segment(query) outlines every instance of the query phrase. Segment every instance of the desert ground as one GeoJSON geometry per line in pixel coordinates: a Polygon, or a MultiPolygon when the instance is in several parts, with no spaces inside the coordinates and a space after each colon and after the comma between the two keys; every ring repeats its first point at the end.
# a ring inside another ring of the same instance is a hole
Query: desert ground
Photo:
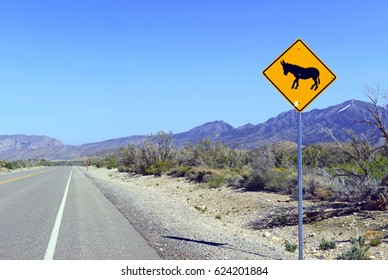
{"type": "MultiPolygon", "coordinates": [[[[106,196],[150,243],[164,259],[289,259],[298,259],[298,249],[293,252],[286,250],[285,243],[298,245],[298,226],[288,226],[257,230],[252,228],[251,223],[276,207],[285,206],[297,206],[297,202],[292,200],[287,196],[272,193],[258,192],[246,192],[227,187],[211,188],[204,184],[191,183],[184,178],[172,178],[164,175],[160,177],[150,176],[133,176],[110,169],[91,167],[84,171],[106,196]]],[[[371,247],[367,252],[367,258],[373,260],[388,260],[388,211],[365,211],[341,217],[336,217],[305,225],[303,227],[304,259],[325,260],[336,259],[352,247],[351,238],[365,237],[367,244],[376,237],[382,241],[379,245],[371,247]],[[335,248],[326,250],[320,249],[323,240],[336,242],[335,248]]],[[[304,207],[312,202],[304,201],[304,207]]]]}

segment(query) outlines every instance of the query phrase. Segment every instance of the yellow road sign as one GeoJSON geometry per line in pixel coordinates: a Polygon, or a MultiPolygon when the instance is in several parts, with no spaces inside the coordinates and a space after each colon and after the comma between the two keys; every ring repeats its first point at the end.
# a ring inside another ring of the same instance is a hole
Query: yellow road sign
{"type": "Polygon", "coordinates": [[[298,39],[287,49],[272,63],[263,71],[264,75],[292,105],[297,111],[301,112],[320,94],[336,79],[335,75],[301,39],[298,39]]]}

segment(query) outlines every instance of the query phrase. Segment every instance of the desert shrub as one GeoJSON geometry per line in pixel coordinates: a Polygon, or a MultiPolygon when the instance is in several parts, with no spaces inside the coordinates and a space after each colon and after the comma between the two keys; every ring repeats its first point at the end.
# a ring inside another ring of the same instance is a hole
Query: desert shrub
{"type": "Polygon", "coordinates": [[[384,239],[384,234],[375,230],[368,230],[364,235],[363,237],[367,240],[369,240],[369,245],[373,247],[379,246],[382,242],[383,237],[384,239]]]}
{"type": "Polygon", "coordinates": [[[249,152],[249,166],[252,171],[246,181],[244,186],[245,190],[250,191],[261,191],[265,190],[266,185],[270,179],[269,176],[271,169],[275,167],[274,160],[274,156],[272,151],[268,144],[249,152]]]}
{"type": "Polygon", "coordinates": [[[0,169],[3,168],[10,169],[8,170],[13,170],[21,168],[30,168],[36,166],[51,166],[54,164],[53,163],[45,159],[30,159],[26,160],[7,161],[1,160],[0,163],[0,169]]]}
{"type": "Polygon", "coordinates": [[[246,173],[243,171],[232,171],[225,176],[225,181],[227,185],[228,186],[236,189],[243,188],[250,175],[246,173]]]}
{"type": "Polygon", "coordinates": [[[116,168],[120,167],[119,166],[119,161],[117,155],[108,155],[104,157],[98,157],[93,159],[89,159],[88,162],[89,166],[91,164],[97,167],[98,168],[105,167],[109,169],[116,168]]]}
{"type": "Polygon", "coordinates": [[[174,177],[189,177],[189,175],[191,171],[191,167],[189,166],[182,165],[178,165],[170,169],[167,173],[167,175],[174,177]]]}
{"type": "Polygon", "coordinates": [[[356,239],[357,238],[351,238],[351,241],[352,245],[351,249],[339,256],[339,259],[344,260],[366,260],[367,258],[367,251],[369,250],[370,246],[366,245],[364,237],[361,236],[356,239]]]}
{"type": "Polygon", "coordinates": [[[382,242],[381,239],[377,238],[373,238],[375,239],[370,240],[370,245],[371,247],[375,247],[381,245],[382,242]]]}
{"type": "Polygon", "coordinates": [[[295,168],[289,166],[292,153],[284,151],[278,152],[272,147],[268,145],[265,145],[255,150],[250,153],[251,159],[249,165],[252,171],[250,176],[246,180],[244,188],[248,191],[267,191],[295,195],[297,192],[297,180],[295,168]]]}
{"type": "Polygon", "coordinates": [[[168,171],[171,167],[175,165],[172,133],[167,134],[167,133],[161,131],[155,136],[150,136],[144,139],[144,140],[140,146],[135,146],[130,144],[127,148],[122,148],[119,153],[118,158],[118,169],[125,172],[133,172],[146,175],[160,175],[168,171]]]}
{"type": "Polygon", "coordinates": [[[224,176],[218,175],[211,177],[208,181],[208,183],[207,181],[209,187],[212,188],[218,188],[225,184],[225,180],[224,176]]]}
{"type": "Polygon", "coordinates": [[[143,173],[145,175],[151,175],[160,176],[168,171],[171,165],[172,164],[167,161],[157,160],[153,165],[145,169],[143,173]]]}
{"type": "Polygon", "coordinates": [[[322,168],[329,167],[336,164],[340,164],[345,162],[345,158],[338,154],[337,146],[336,148],[333,144],[325,143],[327,144],[317,144],[309,146],[303,149],[303,164],[305,167],[309,167],[314,169],[318,168],[322,168]]]}
{"type": "MultiPolygon", "coordinates": [[[[41,164],[41,160],[18,160],[14,161],[3,161],[2,166],[10,170],[13,170],[21,168],[29,168],[33,166],[41,166],[44,164],[41,164]]],[[[48,161],[44,161],[42,162],[46,162],[48,161]]]]}
{"type": "Polygon", "coordinates": [[[233,150],[228,147],[228,146],[219,142],[217,142],[213,148],[211,150],[210,165],[215,168],[227,168],[232,167],[234,159],[233,152],[233,150]]]}
{"type": "Polygon", "coordinates": [[[211,178],[213,175],[213,171],[210,169],[203,167],[194,167],[190,169],[190,171],[186,177],[187,177],[189,181],[197,183],[206,183],[210,177],[211,178]]]}
{"type": "Polygon", "coordinates": [[[164,131],[160,131],[157,133],[156,140],[155,138],[156,143],[157,159],[167,164],[168,163],[172,161],[174,156],[174,143],[173,134],[172,132],[168,133],[162,132],[164,131]]]}
{"type": "Polygon", "coordinates": [[[118,168],[119,164],[117,157],[118,156],[111,155],[104,157],[104,164],[108,170],[109,169],[118,168]]]}
{"type": "Polygon", "coordinates": [[[155,144],[154,143],[152,138],[148,137],[143,142],[139,148],[138,155],[137,154],[138,158],[139,161],[137,166],[138,168],[139,173],[147,174],[149,169],[154,165],[158,158],[157,157],[157,148],[155,144]]]}
{"type": "Polygon", "coordinates": [[[291,241],[286,240],[285,243],[285,250],[289,252],[295,252],[298,247],[299,246],[295,243],[291,241]]]}
{"type": "Polygon", "coordinates": [[[319,163],[320,150],[316,147],[312,146],[303,150],[303,164],[306,166],[314,168],[318,167],[319,163]]]}
{"type": "Polygon", "coordinates": [[[356,202],[363,201],[367,201],[370,193],[381,181],[388,171],[387,143],[379,144],[375,144],[371,141],[371,137],[357,136],[354,132],[350,131],[349,133],[350,139],[347,143],[341,143],[332,135],[337,144],[337,152],[338,156],[345,159],[344,161],[331,167],[328,170],[332,176],[342,188],[341,189],[340,198],[343,200],[356,202]]]}
{"type": "Polygon", "coordinates": [[[378,156],[375,161],[372,156],[366,161],[356,163],[352,161],[335,166],[329,169],[329,173],[333,175],[333,181],[337,182],[338,186],[340,186],[337,190],[337,195],[340,200],[345,201],[357,202],[364,201],[369,201],[372,193],[374,193],[381,182],[384,175],[388,173],[388,159],[378,156]]]}
{"type": "Polygon", "coordinates": [[[263,173],[275,167],[275,161],[274,157],[273,150],[269,145],[264,145],[259,148],[249,152],[249,164],[251,168],[255,171],[263,173]]]}
{"type": "Polygon", "coordinates": [[[97,167],[98,168],[104,167],[105,165],[105,161],[103,159],[99,158],[93,160],[93,165],[97,167]]]}
{"type": "Polygon", "coordinates": [[[247,191],[263,191],[266,183],[266,177],[260,174],[256,173],[254,174],[252,174],[247,180],[244,186],[244,189],[247,191]]]}
{"type": "Polygon", "coordinates": [[[191,167],[201,165],[197,162],[196,161],[196,156],[194,152],[194,145],[190,143],[186,143],[183,148],[176,152],[176,162],[177,166],[186,166],[191,167]]]}
{"type": "Polygon", "coordinates": [[[270,153],[272,154],[273,164],[276,168],[289,168],[292,164],[293,166],[293,161],[292,156],[296,153],[289,148],[285,147],[285,145],[282,145],[282,142],[271,146],[270,153]]]}
{"type": "Polygon", "coordinates": [[[286,194],[291,196],[292,198],[297,199],[298,199],[298,178],[297,173],[293,173],[295,172],[291,173],[287,179],[287,183],[285,191],[283,194],[286,194]]]}
{"type": "Polygon", "coordinates": [[[233,174],[228,174],[225,178],[225,182],[227,186],[231,187],[236,189],[241,188],[244,186],[246,180],[244,177],[237,173],[231,173],[233,174]]]}
{"type": "Polygon", "coordinates": [[[251,176],[247,179],[244,186],[245,190],[250,191],[266,191],[279,193],[286,194],[296,197],[297,193],[297,188],[298,182],[296,173],[288,169],[284,168],[273,168],[261,171],[262,172],[253,171],[251,176]]]}
{"type": "MultiPolygon", "coordinates": [[[[283,168],[273,168],[267,175],[267,181],[265,186],[265,190],[271,191],[274,192],[278,192],[288,194],[292,194],[294,188],[296,189],[297,184],[295,186],[295,179],[294,181],[292,177],[292,173],[289,169],[283,168]]],[[[297,179],[296,182],[297,183],[297,179]]]]}
{"type": "Polygon", "coordinates": [[[128,173],[132,172],[132,169],[128,166],[119,165],[118,167],[118,171],[120,172],[124,172],[128,173]]]}
{"type": "Polygon", "coordinates": [[[319,248],[320,250],[324,250],[335,249],[336,247],[336,241],[334,240],[329,240],[331,241],[324,239],[326,238],[322,238],[321,242],[320,243],[319,248]]]}
{"type": "Polygon", "coordinates": [[[322,201],[329,201],[335,197],[335,189],[332,183],[330,183],[328,179],[323,176],[319,174],[314,170],[310,169],[305,173],[307,173],[303,181],[303,197],[306,199],[322,201]]]}
{"type": "Polygon", "coordinates": [[[5,162],[4,167],[8,169],[12,170],[20,168],[20,164],[16,161],[11,161],[13,162],[5,162]]]}
{"type": "Polygon", "coordinates": [[[199,206],[194,206],[195,209],[202,214],[203,214],[209,209],[205,206],[201,206],[203,207],[199,206]]]}
{"type": "Polygon", "coordinates": [[[171,168],[166,174],[173,177],[186,177],[189,181],[197,183],[208,183],[208,186],[212,188],[216,188],[224,185],[235,188],[242,188],[250,174],[250,170],[243,168],[223,169],[209,168],[205,166],[192,167],[184,165],[178,165],[171,168]]]}
{"type": "Polygon", "coordinates": [[[187,154],[191,157],[189,157],[189,163],[190,161],[193,166],[205,165],[209,167],[212,165],[211,155],[213,154],[212,150],[213,150],[212,144],[210,140],[208,139],[202,139],[195,145],[188,145],[184,148],[187,150],[187,154]]]}
{"type": "Polygon", "coordinates": [[[388,157],[387,157],[382,154],[377,154],[370,162],[366,162],[366,166],[369,175],[374,184],[377,184],[382,181],[382,180],[387,173],[388,175],[388,157]]]}
{"type": "Polygon", "coordinates": [[[316,200],[325,201],[329,201],[335,198],[335,193],[332,189],[323,187],[322,188],[318,188],[316,189],[312,198],[312,199],[316,200]]]}
{"type": "Polygon", "coordinates": [[[209,168],[231,168],[242,167],[247,163],[247,159],[246,152],[233,149],[222,143],[218,142],[214,144],[208,139],[200,139],[196,145],[192,144],[186,144],[177,155],[177,162],[179,165],[194,166],[205,166],[209,168]]]}
{"type": "Polygon", "coordinates": [[[136,165],[137,159],[137,154],[138,150],[136,146],[130,144],[125,148],[121,148],[117,158],[118,158],[119,167],[119,171],[120,169],[124,171],[127,170],[134,169],[132,168],[136,165]]]}

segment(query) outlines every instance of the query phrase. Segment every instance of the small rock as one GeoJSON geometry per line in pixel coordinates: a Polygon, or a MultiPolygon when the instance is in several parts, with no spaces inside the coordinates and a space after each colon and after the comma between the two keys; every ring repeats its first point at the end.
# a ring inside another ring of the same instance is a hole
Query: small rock
{"type": "Polygon", "coordinates": [[[268,232],[265,232],[264,231],[263,236],[268,238],[272,235],[268,232]]]}
{"type": "Polygon", "coordinates": [[[276,242],[279,242],[280,240],[280,238],[275,236],[272,236],[271,239],[276,242]]]}
{"type": "Polygon", "coordinates": [[[325,258],[325,256],[321,254],[316,254],[316,258],[320,260],[324,260],[325,258]]]}

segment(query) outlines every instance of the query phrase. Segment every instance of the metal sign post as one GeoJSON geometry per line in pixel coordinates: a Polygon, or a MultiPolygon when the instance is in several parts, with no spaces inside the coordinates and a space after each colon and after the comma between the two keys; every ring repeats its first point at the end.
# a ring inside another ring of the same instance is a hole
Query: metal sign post
{"type": "Polygon", "coordinates": [[[299,253],[299,260],[303,260],[303,215],[302,194],[302,112],[297,112],[297,128],[298,156],[298,231],[299,253]]]}
{"type": "Polygon", "coordinates": [[[262,73],[268,80],[286,99],[294,108],[297,112],[298,171],[298,216],[299,260],[303,260],[303,216],[302,193],[302,111],[314,100],[336,79],[335,75],[319,58],[301,39],[298,39],[267,67],[262,73]]]}

